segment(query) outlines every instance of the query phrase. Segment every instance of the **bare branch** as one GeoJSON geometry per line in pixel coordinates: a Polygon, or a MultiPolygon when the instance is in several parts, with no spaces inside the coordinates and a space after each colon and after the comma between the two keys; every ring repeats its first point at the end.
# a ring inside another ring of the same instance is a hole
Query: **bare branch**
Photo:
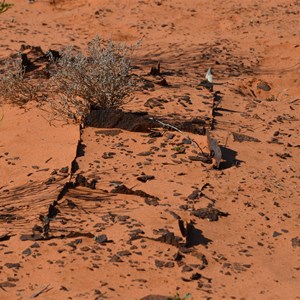
{"type": "Polygon", "coordinates": [[[203,150],[202,149],[199,145],[198,143],[185,133],[184,132],[180,130],[176,127],[170,124],[165,123],[152,117],[153,118],[149,118],[152,120],[160,124],[165,127],[168,127],[178,132],[184,136],[190,141],[192,142],[192,145],[196,146],[199,150],[200,148],[201,153],[204,154],[203,150]]]}

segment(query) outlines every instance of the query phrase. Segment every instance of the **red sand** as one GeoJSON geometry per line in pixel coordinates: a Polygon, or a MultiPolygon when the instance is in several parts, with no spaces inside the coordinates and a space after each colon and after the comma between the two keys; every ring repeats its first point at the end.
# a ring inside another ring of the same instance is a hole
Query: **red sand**
{"type": "MultiPolygon", "coordinates": [[[[0,258],[0,299],[28,299],[34,296],[39,299],[140,299],[148,295],[181,296],[190,293],[194,299],[300,299],[299,219],[300,169],[299,141],[300,93],[299,1],[176,1],[172,0],[142,1],[98,1],[94,0],[56,1],[37,0],[33,4],[16,0],[13,7],[1,15],[0,58],[4,58],[26,44],[59,50],[70,43],[83,47],[95,34],[132,45],[142,38],[141,44],[134,54],[133,64],[140,68],[135,73],[155,83],[153,89],[136,92],[134,101],[125,106],[125,110],[146,111],[153,115],[180,119],[211,116],[211,93],[205,89],[195,89],[210,66],[214,72],[215,91],[219,90],[222,100],[215,115],[215,128],[211,133],[224,148],[221,169],[216,170],[201,162],[188,159],[197,150],[188,144],[185,153],[174,155],[177,144],[184,138],[176,131],[174,139],[168,139],[166,135],[153,139],[146,133],[135,133],[124,130],[107,133],[106,129],[86,128],[82,131],[82,142],[85,146],[83,156],[76,158],[79,167],[75,175],[80,173],[90,180],[97,179],[96,190],[80,187],[69,191],[60,201],[58,214],[51,224],[50,234],[54,239],[39,241],[21,241],[22,234],[30,235],[35,224],[42,225],[38,215],[45,215],[69,176],[79,137],[78,127],[60,122],[48,123],[49,114],[32,106],[27,111],[6,105],[2,107],[4,116],[0,124],[0,217],[1,227],[0,258]],[[181,238],[178,222],[170,211],[187,221],[194,220],[196,243],[180,261],[174,261],[174,255],[179,251],[176,246],[155,240],[167,229],[181,238]],[[146,204],[144,197],[109,193],[114,187],[113,182],[121,182],[130,189],[141,190],[160,199],[157,206],[146,204]],[[189,210],[204,208],[213,203],[216,209],[230,214],[213,223],[190,215],[189,210]],[[157,85],[159,79],[146,75],[159,60],[169,87],[157,85]],[[163,108],[143,106],[149,98],[164,98],[163,108]],[[239,142],[233,139],[232,132],[247,135],[260,140],[239,142]],[[187,196],[207,183],[209,184],[195,201],[189,201],[187,196]],[[106,234],[109,242],[101,245],[91,237],[106,234]],[[136,179],[144,173],[156,177],[144,183],[136,179]],[[131,230],[142,230],[141,238],[130,240],[131,230]],[[264,91],[256,86],[261,82],[267,82],[272,90],[264,91]],[[183,96],[189,96],[192,104],[179,100],[183,96]],[[208,264],[202,266],[201,254],[205,255],[208,264]],[[106,152],[113,152],[110,159],[102,157],[106,152]],[[148,156],[138,155],[149,150],[148,156]],[[69,166],[67,174],[61,168],[69,166]],[[188,211],[182,210],[182,205],[187,205],[188,211]],[[54,181],[50,184],[46,184],[50,177],[54,181]],[[78,232],[76,237],[69,232],[78,232]]],[[[206,137],[187,133],[204,148],[206,137]]]]}

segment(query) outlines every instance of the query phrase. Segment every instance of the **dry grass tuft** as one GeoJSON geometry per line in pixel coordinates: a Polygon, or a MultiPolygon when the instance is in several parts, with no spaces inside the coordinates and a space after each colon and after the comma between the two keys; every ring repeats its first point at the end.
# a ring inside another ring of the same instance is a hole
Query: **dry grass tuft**
{"type": "Polygon", "coordinates": [[[59,97],[52,102],[52,108],[60,114],[67,114],[69,118],[72,116],[77,120],[84,118],[91,109],[104,108],[116,108],[122,106],[125,102],[125,98],[133,90],[134,84],[129,74],[130,70],[130,61],[127,57],[131,48],[121,45],[114,44],[111,40],[105,43],[97,37],[89,43],[86,56],[84,53],[72,46],[68,47],[63,51],[62,56],[56,63],[57,67],[52,77],[52,81],[54,85],[56,93],[59,97]]]}
{"type": "MultiPolygon", "coordinates": [[[[135,48],[122,45],[116,44],[111,41],[104,42],[98,36],[88,44],[86,54],[73,46],[70,46],[63,50],[59,58],[51,57],[47,64],[47,68],[50,72],[50,79],[34,78],[34,72],[26,73],[22,63],[22,54],[20,53],[9,58],[3,61],[0,73],[0,86],[1,96],[0,104],[8,103],[23,106],[28,102],[32,100],[37,101],[38,105],[50,105],[54,116],[62,118],[67,121],[71,119],[77,122],[82,122],[92,109],[103,108],[119,108],[125,103],[125,99],[130,100],[129,96],[134,87],[134,83],[130,74],[130,61],[128,57],[135,48]]],[[[48,57],[52,52],[48,51],[48,57]]]]}
{"type": "Polygon", "coordinates": [[[21,53],[17,53],[19,54],[10,57],[4,61],[4,66],[1,74],[0,75],[0,87],[1,95],[0,104],[8,103],[23,106],[28,102],[32,100],[40,100],[41,92],[43,88],[41,82],[32,81],[32,79],[28,78],[25,73],[25,69],[22,64],[21,53]]]}

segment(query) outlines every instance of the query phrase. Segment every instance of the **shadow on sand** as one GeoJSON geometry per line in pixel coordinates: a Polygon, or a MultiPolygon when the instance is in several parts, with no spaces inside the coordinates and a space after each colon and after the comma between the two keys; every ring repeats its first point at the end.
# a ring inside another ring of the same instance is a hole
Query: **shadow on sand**
{"type": "Polygon", "coordinates": [[[239,160],[236,158],[237,154],[237,152],[231,149],[220,146],[222,154],[223,162],[221,162],[220,166],[220,170],[224,170],[229,168],[233,166],[239,167],[242,162],[245,162],[240,160],[239,160]]]}
{"type": "Polygon", "coordinates": [[[198,245],[205,245],[205,246],[212,242],[213,241],[209,239],[204,236],[202,231],[198,229],[191,223],[188,224],[187,232],[186,243],[186,247],[192,247],[198,245]]]}

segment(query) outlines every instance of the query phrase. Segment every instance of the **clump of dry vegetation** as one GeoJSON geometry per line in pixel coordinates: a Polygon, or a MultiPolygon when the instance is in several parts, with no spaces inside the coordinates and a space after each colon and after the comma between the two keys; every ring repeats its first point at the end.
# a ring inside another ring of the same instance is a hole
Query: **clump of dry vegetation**
{"type": "Polygon", "coordinates": [[[53,108],[62,115],[65,112],[74,116],[74,118],[79,119],[86,116],[91,109],[104,108],[115,108],[123,105],[126,97],[132,91],[134,84],[129,74],[130,70],[130,61],[127,57],[130,49],[126,46],[114,44],[111,40],[105,43],[98,36],[89,43],[86,54],[72,46],[68,47],[63,51],[60,59],[56,61],[57,66],[51,80],[54,84],[54,88],[59,98],[52,102],[53,108]]]}
{"type": "Polygon", "coordinates": [[[11,56],[3,62],[4,65],[0,75],[0,84],[1,98],[0,103],[2,104],[7,103],[16,104],[20,106],[24,106],[28,102],[32,100],[40,99],[40,92],[42,92],[42,87],[41,82],[34,81],[26,76],[25,72],[25,68],[23,67],[21,53],[11,56]]]}
{"type": "Polygon", "coordinates": [[[5,60],[0,75],[1,104],[6,103],[16,104],[22,106],[31,100],[36,100],[39,105],[50,105],[55,116],[59,116],[68,119],[72,119],[80,123],[88,114],[92,109],[103,108],[119,108],[125,103],[125,99],[130,99],[129,94],[133,91],[134,83],[130,74],[130,61],[128,57],[133,48],[114,43],[110,40],[106,42],[97,37],[89,43],[85,53],[73,46],[69,46],[60,53],[60,57],[51,57],[51,50],[47,54],[50,58],[50,62],[48,61],[47,69],[50,73],[50,79],[36,79],[28,73],[22,63],[22,53],[12,56],[5,60]]]}

